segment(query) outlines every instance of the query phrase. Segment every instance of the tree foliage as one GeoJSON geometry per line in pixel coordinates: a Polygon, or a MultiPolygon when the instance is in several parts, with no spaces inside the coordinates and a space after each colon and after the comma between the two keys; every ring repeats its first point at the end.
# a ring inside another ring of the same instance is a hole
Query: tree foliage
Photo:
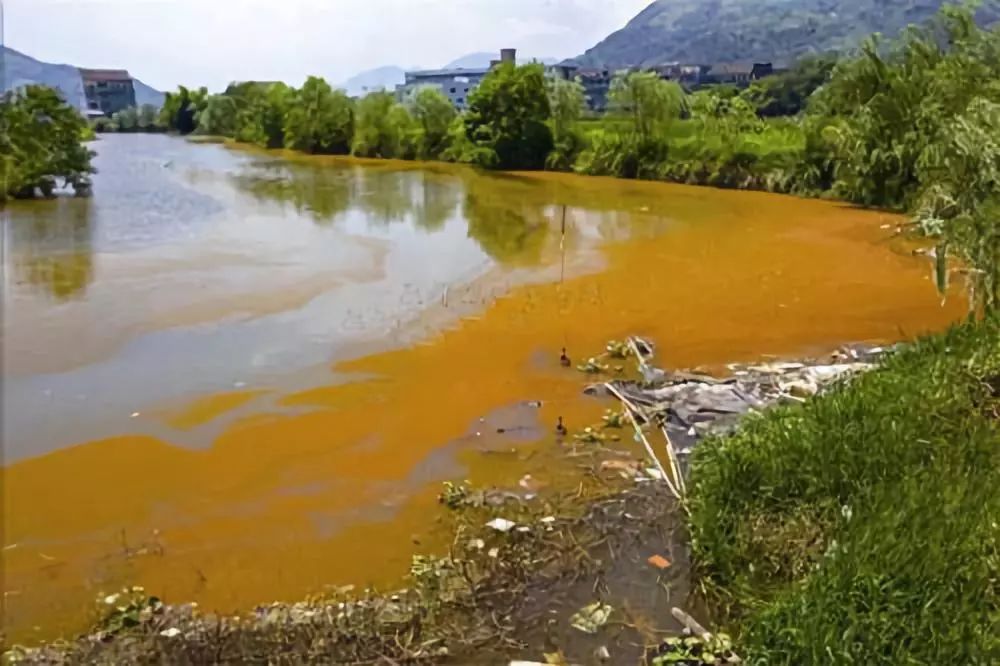
{"type": "Polygon", "coordinates": [[[413,128],[407,111],[397,104],[392,94],[385,92],[373,92],[359,100],[357,107],[357,124],[352,149],[354,154],[363,157],[377,157],[388,158],[401,157],[407,138],[407,133],[413,128]]]}
{"type": "Polygon", "coordinates": [[[585,96],[583,86],[577,81],[554,78],[548,82],[548,93],[554,146],[546,161],[546,168],[564,170],[571,168],[578,154],[583,149],[583,138],[578,128],[578,124],[585,108],[585,96]]]}
{"type": "Polygon", "coordinates": [[[419,135],[417,141],[417,157],[421,159],[439,159],[448,148],[450,127],[457,115],[455,108],[450,101],[438,87],[427,87],[418,91],[411,105],[410,112],[419,127],[419,135]]]}
{"type": "Polygon", "coordinates": [[[794,116],[804,110],[810,96],[830,79],[831,74],[837,62],[837,56],[830,54],[825,55],[808,56],[793,65],[789,71],[766,77],[750,85],[741,95],[754,106],[762,117],[794,116]]]}
{"type": "Polygon", "coordinates": [[[83,137],[89,128],[85,120],[76,110],[65,104],[56,91],[44,86],[28,86],[15,92],[9,92],[0,97],[0,201],[10,197],[32,197],[39,193],[49,196],[61,178],[64,185],[73,186],[80,195],[89,191],[89,175],[95,171],[91,165],[92,152],[83,144],[83,137]]]}
{"type": "Polygon", "coordinates": [[[480,165],[508,169],[539,169],[544,167],[546,158],[553,146],[552,132],[546,124],[551,115],[543,67],[535,64],[519,67],[506,63],[496,67],[486,75],[477,89],[469,95],[469,109],[464,118],[466,136],[476,149],[473,156],[480,165]]]}
{"type": "Polygon", "coordinates": [[[215,136],[229,136],[235,131],[237,118],[237,107],[235,98],[225,95],[211,95],[206,101],[204,109],[198,113],[196,130],[199,134],[215,136]]]}
{"type": "Polygon", "coordinates": [[[612,109],[631,120],[631,131],[636,134],[640,143],[646,143],[667,132],[671,123],[679,119],[685,105],[684,91],[678,84],[660,79],[658,75],[652,72],[633,72],[616,76],[612,81],[609,98],[612,109]]]}
{"type": "Polygon", "coordinates": [[[207,89],[203,87],[192,91],[181,85],[177,92],[168,92],[165,97],[164,104],[160,112],[161,123],[169,130],[184,135],[194,132],[197,127],[198,114],[204,110],[209,96],[207,89]]]}
{"type": "Polygon", "coordinates": [[[354,127],[354,110],[352,102],[343,91],[333,90],[324,79],[310,76],[301,89],[294,92],[290,97],[284,126],[286,146],[309,153],[344,154],[349,153],[354,127]]]}

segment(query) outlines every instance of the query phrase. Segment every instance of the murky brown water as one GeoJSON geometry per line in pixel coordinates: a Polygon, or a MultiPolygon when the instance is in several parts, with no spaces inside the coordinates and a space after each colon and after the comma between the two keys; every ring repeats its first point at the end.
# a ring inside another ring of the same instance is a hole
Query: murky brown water
{"type": "Polygon", "coordinates": [[[206,608],[230,611],[347,582],[389,584],[404,571],[414,548],[435,548],[434,500],[439,481],[452,478],[511,485],[526,472],[550,483],[571,472],[555,466],[550,428],[560,414],[576,427],[594,420],[603,407],[580,396],[581,376],[558,366],[560,346],[577,358],[599,350],[607,339],[639,332],[659,342],[662,362],[674,366],[712,365],[755,356],[823,350],[845,341],[897,339],[944,326],[964,312],[958,298],[941,305],[925,261],[898,251],[887,241],[889,216],[822,202],[767,195],[549,174],[489,175],[462,168],[279,156],[152,136],[118,136],[100,141],[95,197],[12,205],[4,212],[4,566],[8,627],[18,639],[79,630],[94,596],[127,583],[144,585],[171,600],[197,599],[206,608]],[[559,243],[564,209],[567,237],[559,243]]]}

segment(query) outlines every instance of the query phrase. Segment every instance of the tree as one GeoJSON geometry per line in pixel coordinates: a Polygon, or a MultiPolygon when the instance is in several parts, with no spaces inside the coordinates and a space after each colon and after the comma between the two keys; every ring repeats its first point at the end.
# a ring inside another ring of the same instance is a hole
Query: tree
{"type": "Polygon", "coordinates": [[[975,99],[966,111],[946,124],[939,140],[925,150],[918,164],[920,180],[926,184],[919,197],[916,218],[927,234],[941,239],[937,249],[938,273],[938,286],[943,292],[947,287],[947,258],[950,250],[962,257],[969,269],[968,273],[971,290],[970,307],[992,314],[1000,314],[1000,104],[980,97],[975,99]]]}
{"type": "Polygon", "coordinates": [[[138,112],[138,128],[143,131],[155,131],[159,129],[158,122],[158,118],[159,110],[154,105],[148,104],[144,104],[139,107],[138,112]]]}
{"type": "Polygon", "coordinates": [[[753,105],[761,117],[793,116],[803,111],[809,98],[814,92],[828,81],[837,61],[836,55],[829,54],[806,57],[797,62],[789,71],[766,77],[750,85],[741,95],[745,99],[753,105]]]}
{"type": "Polygon", "coordinates": [[[613,79],[609,95],[609,101],[613,109],[625,115],[631,120],[632,130],[638,137],[641,144],[648,143],[656,137],[665,134],[671,123],[680,117],[685,105],[684,90],[676,83],[662,80],[654,72],[632,72],[627,74],[620,74],[613,79]]]}
{"type": "Polygon", "coordinates": [[[204,135],[221,136],[232,136],[236,130],[237,112],[237,106],[234,98],[224,95],[211,95],[207,100],[204,109],[197,115],[197,132],[204,135]]]}
{"type": "Polygon", "coordinates": [[[197,118],[199,113],[205,109],[209,95],[206,87],[202,87],[194,92],[181,85],[176,93],[167,93],[160,114],[161,122],[168,130],[175,131],[183,135],[192,133],[197,128],[197,118]]]}
{"type": "Polygon", "coordinates": [[[342,90],[333,90],[324,79],[310,76],[301,89],[294,93],[284,124],[286,146],[309,153],[336,154],[345,154],[349,152],[354,132],[354,114],[353,103],[342,90]]]}
{"type": "Polygon", "coordinates": [[[543,67],[536,64],[521,66],[505,63],[494,68],[486,75],[477,89],[469,95],[469,109],[464,118],[466,136],[477,149],[473,154],[478,163],[484,166],[506,169],[539,169],[544,167],[547,156],[553,147],[552,132],[546,123],[551,117],[543,67]]]}
{"type": "Polygon", "coordinates": [[[138,128],[138,110],[134,107],[128,107],[112,115],[112,119],[117,126],[119,132],[135,132],[138,128]]]}
{"type": "Polygon", "coordinates": [[[10,196],[27,198],[35,195],[36,190],[48,196],[61,177],[65,185],[72,185],[80,195],[89,191],[89,175],[95,172],[90,161],[93,154],[83,143],[82,138],[89,128],[83,117],[74,109],[66,104],[53,89],[43,86],[28,86],[20,90],[9,92],[0,97],[0,201],[10,196]]]}
{"type": "Polygon", "coordinates": [[[357,102],[357,123],[352,150],[353,154],[364,157],[374,157],[387,158],[402,157],[406,132],[413,128],[405,108],[397,104],[392,94],[385,92],[375,92],[367,95],[357,102]]]}
{"type": "Polygon", "coordinates": [[[829,82],[811,98],[807,125],[813,134],[812,143],[823,145],[830,161],[833,193],[856,203],[910,210],[919,194],[928,185],[917,165],[929,146],[939,144],[955,118],[965,113],[975,99],[1000,100],[1000,32],[979,29],[967,8],[944,8],[933,26],[912,29],[896,44],[884,49],[877,39],[867,41],[856,58],[839,63],[829,82]]]}
{"type": "Polygon", "coordinates": [[[235,135],[237,140],[258,145],[267,148],[282,148],[285,144],[285,131],[286,115],[294,99],[293,91],[282,83],[267,84],[249,83],[243,85],[241,92],[235,97],[238,108],[235,135]]]}
{"type": "Polygon", "coordinates": [[[577,127],[585,106],[585,96],[583,87],[579,82],[555,78],[549,81],[548,92],[554,148],[545,162],[548,168],[563,170],[570,168],[583,145],[583,139],[577,127]]]}
{"type": "Polygon", "coordinates": [[[456,110],[450,101],[439,88],[430,86],[420,89],[417,93],[410,107],[410,112],[419,127],[419,134],[417,150],[417,157],[421,159],[438,159],[443,155],[449,144],[449,129],[457,114],[456,110]]]}

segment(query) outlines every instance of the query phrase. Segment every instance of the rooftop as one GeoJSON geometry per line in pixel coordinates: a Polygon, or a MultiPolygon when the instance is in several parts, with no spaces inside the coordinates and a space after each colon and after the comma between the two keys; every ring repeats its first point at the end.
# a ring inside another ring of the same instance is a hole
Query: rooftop
{"type": "Polygon", "coordinates": [[[449,69],[427,70],[422,70],[405,72],[406,77],[427,77],[450,76],[485,76],[491,69],[486,67],[484,68],[465,68],[449,69]]]}
{"type": "Polygon", "coordinates": [[[91,69],[79,68],[80,75],[86,81],[108,81],[125,82],[132,81],[132,77],[127,70],[101,69],[91,69]]]}

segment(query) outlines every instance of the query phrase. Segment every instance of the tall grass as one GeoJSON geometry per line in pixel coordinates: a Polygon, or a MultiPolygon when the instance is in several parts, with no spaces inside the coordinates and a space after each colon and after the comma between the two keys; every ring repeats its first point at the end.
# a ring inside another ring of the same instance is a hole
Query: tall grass
{"type": "Polygon", "coordinates": [[[691,533],[703,583],[721,617],[739,630],[752,663],[983,664],[1000,662],[1000,553],[1000,327],[995,323],[968,324],[939,337],[926,339],[890,360],[885,367],[806,405],[776,411],[751,421],[735,438],[708,441],[696,451],[693,467],[691,533]]]}

